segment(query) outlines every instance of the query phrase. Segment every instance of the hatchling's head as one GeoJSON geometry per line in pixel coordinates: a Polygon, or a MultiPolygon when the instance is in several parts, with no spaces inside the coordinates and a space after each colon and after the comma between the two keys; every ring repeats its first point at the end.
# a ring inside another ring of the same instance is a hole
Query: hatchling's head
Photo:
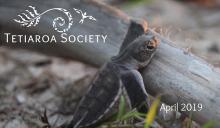
{"type": "Polygon", "coordinates": [[[157,47],[159,43],[159,41],[155,36],[149,35],[143,35],[139,37],[135,40],[134,41],[130,47],[131,47],[132,51],[131,55],[133,59],[134,59],[139,63],[140,63],[141,66],[145,66],[149,63],[151,59],[154,55],[156,51],[157,47]]]}

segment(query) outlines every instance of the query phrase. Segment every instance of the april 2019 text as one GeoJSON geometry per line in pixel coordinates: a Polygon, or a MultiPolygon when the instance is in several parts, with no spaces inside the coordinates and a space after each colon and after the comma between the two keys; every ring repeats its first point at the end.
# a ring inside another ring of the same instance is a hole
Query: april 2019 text
{"type": "Polygon", "coordinates": [[[189,111],[202,111],[203,107],[202,103],[178,103],[174,104],[170,106],[171,105],[162,104],[160,108],[160,111],[165,111],[166,113],[170,111],[178,111],[182,112],[189,111]]]}

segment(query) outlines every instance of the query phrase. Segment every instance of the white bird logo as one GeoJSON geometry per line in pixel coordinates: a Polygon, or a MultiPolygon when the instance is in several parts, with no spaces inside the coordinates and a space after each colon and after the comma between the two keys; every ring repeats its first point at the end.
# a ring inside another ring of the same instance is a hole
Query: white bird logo
{"type": "Polygon", "coordinates": [[[83,13],[80,9],[72,8],[79,14],[81,14],[82,18],[82,19],[78,22],[82,24],[84,23],[84,19],[88,18],[88,19],[96,21],[96,19],[92,16],[87,15],[87,13],[85,12],[83,13]]]}

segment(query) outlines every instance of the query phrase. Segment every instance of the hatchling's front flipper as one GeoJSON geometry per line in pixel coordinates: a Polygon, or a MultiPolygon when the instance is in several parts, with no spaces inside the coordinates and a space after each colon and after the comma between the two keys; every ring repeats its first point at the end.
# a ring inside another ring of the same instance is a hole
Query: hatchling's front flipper
{"type": "Polygon", "coordinates": [[[145,89],[143,79],[140,73],[136,70],[127,70],[123,72],[121,77],[122,79],[123,84],[127,92],[132,108],[137,108],[138,111],[144,113],[146,113],[148,109],[149,106],[148,95],[145,89]]]}
{"type": "Polygon", "coordinates": [[[111,109],[116,102],[121,93],[122,83],[120,79],[119,74],[115,68],[112,64],[107,64],[103,66],[103,67],[97,75],[96,77],[90,86],[91,86],[86,95],[82,98],[76,111],[75,112],[73,119],[69,125],[68,128],[78,128],[85,127],[89,126],[89,128],[94,124],[101,120],[106,113],[111,109]]]}

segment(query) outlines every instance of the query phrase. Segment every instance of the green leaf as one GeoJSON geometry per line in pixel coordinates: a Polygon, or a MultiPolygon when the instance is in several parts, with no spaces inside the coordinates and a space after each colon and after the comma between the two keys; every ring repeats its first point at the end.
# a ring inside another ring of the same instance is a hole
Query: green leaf
{"type": "Polygon", "coordinates": [[[133,111],[132,109],[129,113],[128,111],[126,114],[125,113],[121,119],[122,121],[125,120],[130,119],[128,118],[139,117],[143,117],[146,115],[142,113],[139,113],[135,108],[133,111]]]}
{"type": "Polygon", "coordinates": [[[121,119],[125,112],[125,106],[126,108],[125,104],[125,100],[124,96],[121,96],[120,98],[119,107],[119,111],[117,116],[117,120],[121,120],[121,119]]]}
{"type": "Polygon", "coordinates": [[[145,122],[144,128],[149,128],[149,127],[152,123],[153,122],[156,115],[157,109],[160,103],[160,96],[157,96],[155,100],[153,102],[150,108],[149,109],[149,110],[146,117],[145,122]]]}
{"type": "Polygon", "coordinates": [[[203,125],[202,128],[212,128],[216,125],[216,121],[209,121],[203,125]]]}

